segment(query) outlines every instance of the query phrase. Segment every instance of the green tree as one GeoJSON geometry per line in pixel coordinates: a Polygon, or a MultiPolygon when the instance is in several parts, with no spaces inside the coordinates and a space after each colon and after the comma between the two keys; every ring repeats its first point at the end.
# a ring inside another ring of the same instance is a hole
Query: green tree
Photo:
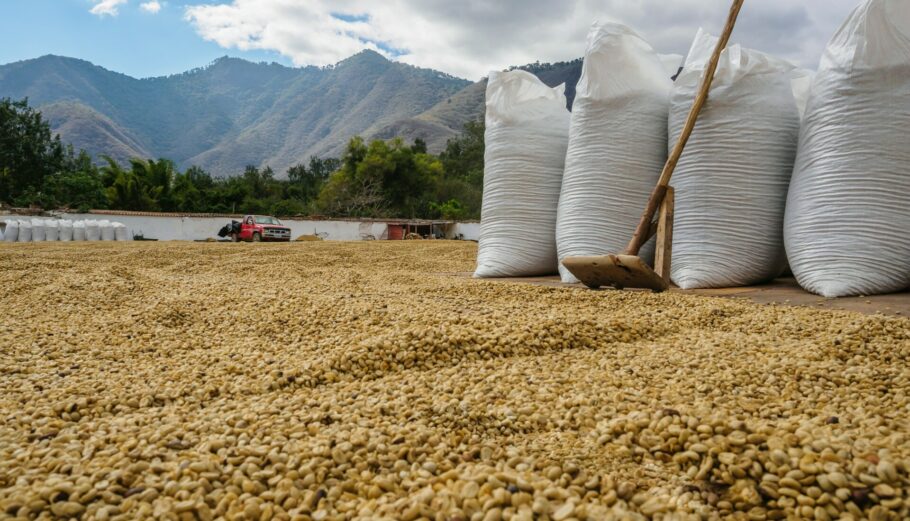
{"type": "MultiPolygon", "coordinates": [[[[127,170],[123,168],[112,158],[108,156],[102,156],[108,164],[101,168],[102,178],[107,188],[105,192],[111,208],[116,209],[144,211],[151,211],[158,210],[158,198],[160,191],[153,186],[134,169],[127,170]]],[[[140,174],[146,169],[139,169],[140,174]]]]}
{"type": "Polygon", "coordinates": [[[26,99],[19,101],[12,101],[8,98],[1,98],[0,103],[0,201],[31,202],[23,199],[40,198],[46,178],[64,168],[66,161],[66,150],[58,136],[52,136],[49,125],[39,112],[29,107],[26,99]]]}
{"type": "Polygon", "coordinates": [[[212,212],[211,201],[214,195],[216,184],[214,179],[203,169],[194,165],[183,173],[175,172],[171,195],[175,210],[185,212],[212,212]]]}
{"type": "Polygon", "coordinates": [[[174,163],[168,159],[148,160],[135,158],[130,160],[133,173],[149,187],[149,192],[155,194],[156,206],[160,211],[173,211],[175,207],[172,190],[176,169],[174,163]]]}
{"type": "Polygon", "coordinates": [[[339,168],[340,163],[337,159],[331,158],[322,159],[312,155],[309,160],[309,165],[300,164],[290,167],[287,172],[289,181],[286,193],[287,198],[296,199],[304,204],[316,199],[323,186],[331,174],[339,168]]]}
{"type": "Polygon", "coordinates": [[[439,156],[448,177],[464,179],[474,186],[482,188],[483,179],[484,157],[485,144],[484,139],[485,127],[483,119],[476,121],[469,122],[465,125],[461,135],[448,141],[445,149],[439,156]]]}
{"type": "Polygon", "coordinates": [[[330,177],[319,197],[318,206],[322,212],[333,215],[370,216],[374,217],[391,215],[405,217],[423,217],[429,209],[428,191],[443,172],[442,165],[435,157],[425,153],[417,152],[398,138],[388,142],[376,140],[366,145],[360,137],[351,140],[341,161],[341,168],[330,177]]]}
{"type": "MultiPolygon", "coordinates": [[[[71,158],[66,168],[51,175],[45,181],[45,188],[44,192],[48,194],[51,204],[44,206],[63,206],[78,209],[82,211],[97,208],[106,208],[108,203],[99,169],[94,165],[90,156],[83,150],[76,156],[71,158]]],[[[72,156],[72,151],[68,150],[68,156],[72,156]]]]}

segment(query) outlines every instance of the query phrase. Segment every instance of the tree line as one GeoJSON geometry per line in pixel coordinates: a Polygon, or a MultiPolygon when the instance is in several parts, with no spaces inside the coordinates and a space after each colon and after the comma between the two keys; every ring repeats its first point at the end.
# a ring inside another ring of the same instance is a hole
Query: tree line
{"type": "Polygon", "coordinates": [[[0,202],[16,206],[36,206],[47,209],[57,208],[209,213],[270,214],[282,216],[315,215],[338,217],[378,217],[479,219],[483,178],[484,122],[469,122],[460,136],[450,140],[440,155],[428,153],[426,143],[419,139],[409,144],[400,139],[367,142],[356,136],[349,141],[340,159],[313,157],[288,169],[285,178],[279,178],[270,167],[247,166],[239,175],[219,178],[194,165],[181,172],[172,160],[134,158],[123,164],[105,155],[101,164],[96,164],[88,153],[63,143],[38,111],[29,106],[26,100],[0,99],[0,202]]]}

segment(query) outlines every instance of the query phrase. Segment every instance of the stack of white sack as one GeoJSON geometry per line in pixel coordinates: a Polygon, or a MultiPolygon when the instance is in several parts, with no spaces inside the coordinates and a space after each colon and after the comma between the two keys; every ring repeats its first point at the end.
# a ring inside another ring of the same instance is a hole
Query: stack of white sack
{"type": "Polygon", "coordinates": [[[87,231],[86,224],[84,220],[77,220],[72,223],[73,236],[72,234],[72,240],[77,242],[86,241],[87,239],[87,231]]]}
{"type": "Polygon", "coordinates": [[[801,287],[826,297],[876,294],[900,291],[910,286],[910,143],[906,126],[910,120],[910,0],[866,0],[853,12],[827,45],[814,81],[799,140],[799,149],[787,203],[784,233],[790,265],[801,287]]]}
{"type": "Polygon", "coordinates": [[[19,230],[19,222],[16,220],[6,220],[5,225],[3,240],[6,242],[15,242],[18,240],[19,230]]]}
{"type": "Polygon", "coordinates": [[[32,242],[41,242],[45,241],[45,223],[43,219],[33,218],[31,221],[32,234],[31,238],[32,242]]]}
{"type": "Polygon", "coordinates": [[[492,72],[489,77],[486,94],[486,118],[483,197],[476,277],[509,277],[542,275],[556,273],[558,265],[555,238],[556,213],[563,173],[570,117],[565,103],[564,84],[552,89],[531,73],[517,70],[508,72],[492,72]]]}
{"type": "Polygon", "coordinates": [[[127,227],[123,224],[119,222],[113,222],[112,224],[116,241],[127,241],[131,240],[127,227]]]}
{"type": "Polygon", "coordinates": [[[108,220],[99,220],[98,224],[102,241],[111,241],[115,240],[115,234],[114,229],[112,223],[108,220]]]}
{"type": "Polygon", "coordinates": [[[19,231],[17,239],[18,242],[32,242],[32,226],[30,220],[20,220],[18,224],[19,231]]]}
{"type": "Polygon", "coordinates": [[[59,241],[66,242],[73,240],[73,225],[72,221],[66,220],[59,220],[59,241]]]}
{"type": "MultiPolygon", "coordinates": [[[[564,282],[577,282],[576,278],[562,266],[561,261],[568,256],[601,255],[622,252],[631,237],[667,157],[667,124],[671,77],[678,70],[679,61],[662,57],[636,32],[620,23],[594,24],[589,33],[583,67],[573,106],[564,174],[558,210],[556,233],[560,274],[564,282]]],[[[650,261],[654,252],[654,241],[650,241],[641,251],[641,256],[650,261]]]]}
{"type": "MultiPolygon", "coordinates": [[[[99,221],[91,220],[84,221],[85,231],[85,241],[101,241],[101,230],[99,225],[99,221]]],[[[75,229],[74,232],[75,235],[75,229]]]]}
{"type": "Polygon", "coordinates": [[[59,225],[57,219],[48,219],[44,221],[45,227],[45,240],[55,242],[59,240],[59,225]]]}
{"type": "MultiPolygon", "coordinates": [[[[783,60],[733,44],[721,54],[708,99],[674,173],[672,183],[676,195],[671,274],[672,281],[683,289],[745,286],[763,282],[779,276],[783,270],[786,257],[783,244],[783,223],[786,199],[796,151],[800,122],[801,103],[805,103],[810,74],[783,60]],[[801,90],[794,94],[794,85],[801,90]]],[[[672,92],[669,119],[670,143],[675,145],[689,112],[718,39],[699,30],[672,92]]]]}

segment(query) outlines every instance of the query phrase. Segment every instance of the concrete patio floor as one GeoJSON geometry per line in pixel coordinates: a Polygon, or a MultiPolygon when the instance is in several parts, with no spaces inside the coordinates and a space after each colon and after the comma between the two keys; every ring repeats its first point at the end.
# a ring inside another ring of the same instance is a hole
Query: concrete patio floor
{"type": "MultiPolygon", "coordinates": [[[[852,311],[867,314],[879,314],[903,317],[910,317],[910,291],[890,294],[857,297],[827,298],[812,294],[802,289],[793,277],[777,279],[767,284],[746,287],[686,290],[673,287],[671,291],[687,294],[711,296],[716,297],[746,299],[758,304],[774,304],[809,307],[824,309],[852,311]]],[[[508,283],[518,283],[589,290],[582,285],[562,283],[557,275],[543,277],[505,278],[482,279],[489,281],[508,283]]],[[[458,276],[471,277],[471,273],[457,273],[458,276]]],[[[604,288],[597,291],[616,291],[611,288],[604,288]]]]}

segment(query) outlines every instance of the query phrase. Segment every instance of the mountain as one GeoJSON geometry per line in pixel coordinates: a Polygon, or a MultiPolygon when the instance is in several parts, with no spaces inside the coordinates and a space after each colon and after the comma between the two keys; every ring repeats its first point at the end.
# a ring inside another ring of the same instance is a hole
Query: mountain
{"type": "MultiPolygon", "coordinates": [[[[278,174],[313,155],[339,157],[350,137],[424,139],[433,153],[443,149],[447,140],[458,135],[465,123],[483,116],[486,80],[474,83],[436,71],[390,61],[373,51],[364,51],[329,67],[290,68],[278,64],[254,63],[234,58],[220,58],[208,66],[172,76],[139,79],[113,72],[83,60],[50,55],[0,66],[0,97],[28,98],[31,105],[39,109],[64,140],[97,156],[107,154],[122,162],[130,157],[171,158],[182,168],[195,164],[219,176],[239,174],[246,165],[271,166],[278,174]]],[[[522,66],[552,86],[566,82],[570,107],[582,60],[566,63],[522,66]]]]}
{"type": "Polygon", "coordinates": [[[350,137],[370,134],[394,121],[416,116],[471,84],[466,80],[388,60],[373,51],[364,51],[330,67],[293,68],[224,57],[203,68],[167,77],[136,79],[77,59],[49,56],[0,66],[0,97],[28,98],[31,105],[40,109],[65,140],[96,155],[109,154],[121,161],[133,156],[171,158],[182,167],[197,164],[219,176],[240,173],[247,164],[270,165],[279,173],[314,154],[322,156],[339,155],[350,137]]]}
{"type": "MultiPolygon", "coordinates": [[[[467,122],[482,118],[485,110],[485,91],[487,83],[486,79],[482,79],[440,102],[426,111],[416,116],[398,120],[369,135],[370,138],[387,139],[399,136],[409,142],[419,137],[427,143],[429,152],[438,152],[444,149],[447,140],[457,136],[467,122]]],[[[536,75],[546,84],[552,87],[565,83],[566,89],[567,107],[570,111],[574,101],[576,85],[581,74],[582,58],[569,62],[561,62],[553,64],[531,64],[512,68],[526,70],[536,75]]]]}

